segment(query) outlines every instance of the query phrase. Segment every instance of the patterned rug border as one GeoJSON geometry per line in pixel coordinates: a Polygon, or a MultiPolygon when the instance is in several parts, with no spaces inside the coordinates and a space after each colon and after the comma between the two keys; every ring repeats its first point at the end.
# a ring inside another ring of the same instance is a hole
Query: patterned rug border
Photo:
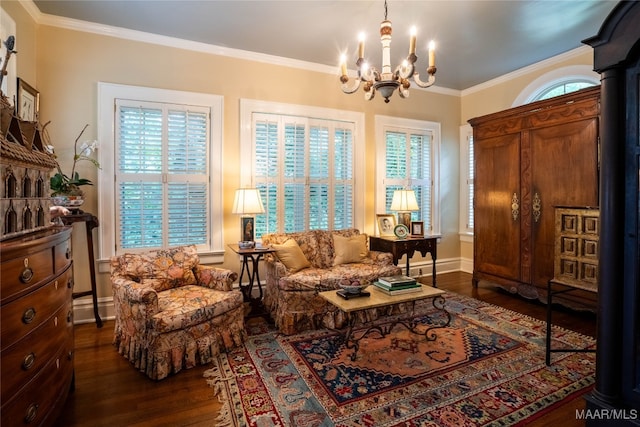
{"type": "MultiPolygon", "coordinates": [[[[453,315],[498,334],[507,336],[519,342],[524,349],[518,360],[508,359],[509,364],[516,364],[512,374],[500,377],[499,383],[492,376],[491,367],[500,363],[494,357],[474,363],[474,370],[479,369],[482,375],[487,375],[487,383],[459,394],[453,393],[449,397],[429,406],[422,415],[426,416],[434,411],[451,412],[465,400],[489,391],[499,392],[500,386],[533,373],[548,375],[567,369],[565,365],[575,358],[576,353],[555,353],[551,368],[544,365],[544,342],[546,331],[546,323],[530,316],[465,296],[446,292],[447,307],[453,315]],[[541,352],[541,364],[522,365],[530,351],[541,352]]],[[[259,425],[266,421],[265,416],[269,418],[270,425],[289,425],[275,405],[276,400],[267,386],[263,386],[273,407],[274,414],[260,414],[261,419],[250,424],[245,417],[241,393],[232,368],[225,354],[221,354],[212,368],[206,371],[204,376],[222,403],[222,409],[218,418],[218,425],[238,426],[259,425]]],[[[593,386],[594,378],[591,374],[504,416],[482,424],[496,426],[516,425],[534,420],[563,402],[588,392],[593,386]]],[[[286,343],[301,337],[323,336],[331,332],[326,330],[307,332],[299,335],[285,336],[273,331],[263,332],[259,327],[257,333],[250,332],[250,340],[276,340],[279,347],[294,365],[297,372],[306,385],[306,392],[318,402],[317,409],[326,414],[326,420],[322,423],[317,419],[308,419],[309,425],[349,425],[349,418],[353,418],[352,408],[343,416],[331,418],[325,409],[328,397],[319,395],[308,382],[305,372],[300,371],[301,363],[293,363],[297,353],[286,343]]],[[[564,328],[553,326],[553,346],[571,346],[575,348],[595,347],[595,339],[564,328]]],[[[428,379],[439,383],[439,389],[457,387],[456,378],[447,379],[447,373],[459,367],[455,366],[428,379]]],[[[393,425],[401,419],[391,417],[383,425],[393,425]]],[[[242,350],[257,369],[256,362],[247,351],[245,346],[242,350]]],[[[411,412],[404,420],[415,419],[421,413],[411,412]]],[[[259,382],[266,376],[264,372],[260,372],[259,382]]],[[[401,397],[395,402],[383,402],[393,404],[404,401],[401,397]]],[[[590,356],[581,353],[583,358],[591,360],[590,356]]],[[[510,351],[502,357],[513,356],[510,351]]],[[[456,414],[440,414],[444,416],[452,416],[456,414]]],[[[447,425],[434,423],[429,425],[447,425]]]]}

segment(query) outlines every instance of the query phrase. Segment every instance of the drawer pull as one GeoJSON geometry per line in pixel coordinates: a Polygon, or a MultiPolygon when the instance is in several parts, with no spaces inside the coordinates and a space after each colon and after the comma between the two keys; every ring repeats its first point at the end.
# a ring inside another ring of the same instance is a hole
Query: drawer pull
{"type": "Polygon", "coordinates": [[[36,419],[38,410],[38,404],[32,403],[27,409],[24,419],[25,423],[29,424],[31,423],[36,419]]]}
{"type": "Polygon", "coordinates": [[[73,312],[70,310],[67,315],[67,323],[71,323],[73,319],[73,312]]]}
{"type": "Polygon", "coordinates": [[[23,283],[25,284],[29,282],[33,279],[34,275],[33,271],[29,266],[29,259],[25,258],[23,262],[24,266],[24,268],[20,274],[20,276],[19,280],[23,283]]]}
{"type": "Polygon", "coordinates": [[[67,282],[67,285],[68,289],[72,289],[73,287],[73,279],[70,278],[67,282]]]}
{"type": "Polygon", "coordinates": [[[25,356],[24,358],[21,366],[24,371],[28,370],[34,365],[36,358],[35,354],[32,352],[25,356]]]}
{"type": "Polygon", "coordinates": [[[70,259],[71,257],[71,248],[69,247],[67,247],[65,254],[66,259],[70,259]]]}
{"type": "Polygon", "coordinates": [[[28,308],[23,314],[22,319],[23,323],[28,324],[30,324],[35,318],[36,314],[36,310],[33,308],[28,308]]]}

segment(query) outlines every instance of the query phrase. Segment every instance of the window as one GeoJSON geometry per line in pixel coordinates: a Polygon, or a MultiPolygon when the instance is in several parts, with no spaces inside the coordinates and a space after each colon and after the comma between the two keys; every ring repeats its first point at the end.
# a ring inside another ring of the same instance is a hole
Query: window
{"type": "Polygon", "coordinates": [[[440,224],[439,217],[439,195],[437,178],[438,174],[440,134],[440,123],[413,120],[382,116],[376,116],[376,138],[378,146],[376,154],[378,166],[377,191],[378,196],[377,213],[391,213],[390,208],[394,191],[398,189],[409,188],[414,190],[420,210],[411,213],[411,221],[424,221],[424,231],[436,234],[439,233],[440,224]]]}
{"type": "Polygon", "coordinates": [[[266,213],[256,216],[255,229],[257,239],[264,234],[275,232],[292,232],[316,229],[329,230],[362,226],[362,196],[356,187],[356,164],[362,150],[357,148],[362,118],[360,114],[307,107],[242,100],[241,111],[244,133],[242,137],[243,186],[254,186],[260,190],[266,213]]]}
{"type": "Polygon", "coordinates": [[[600,84],[600,75],[592,70],[591,66],[583,65],[574,65],[555,69],[539,77],[529,84],[518,96],[511,106],[518,106],[539,100],[568,93],[584,88],[600,84]]]}
{"type": "Polygon", "coordinates": [[[468,124],[460,127],[460,222],[460,235],[473,234],[474,218],[474,208],[473,204],[474,194],[474,159],[473,132],[471,126],[468,124]]]}
{"type": "Polygon", "coordinates": [[[214,230],[222,230],[221,172],[220,168],[222,124],[221,116],[222,98],[217,96],[106,84],[99,84],[100,124],[106,125],[99,128],[100,143],[100,162],[103,167],[99,175],[101,216],[114,219],[113,223],[103,229],[103,254],[115,254],[142,249],[155,249],[186,244],[195,244],[204,256],[216,252],[223,253],[221,233],[214,230]]]}
{"type": "Polygon", "coordinates": [[[561,82],[551,86],[545,89],[530,102],[547,99],[576,91],[585,88],[589,87],[594,86],[594,83],[589,81],[571,80],[572,81],[561,82]]]}
{"type": "Polygon", "coordinates": [[[116,101],[116,142],[115,146],[116,212],[119,222],[117,231],[116,244],[119,249],[161,248],[186,244],[206,245],[208,241],[209,193],[207,154],[209,143],[209,116],[206,108],[201,107],[120,100],[116,101]]]}

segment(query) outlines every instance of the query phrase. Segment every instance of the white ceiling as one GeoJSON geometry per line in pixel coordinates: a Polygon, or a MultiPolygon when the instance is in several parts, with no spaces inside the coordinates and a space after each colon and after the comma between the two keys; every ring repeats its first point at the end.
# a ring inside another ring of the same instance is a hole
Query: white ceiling
{"type": "MultiPolygon", "coordinates": [[[[379,23],[384,17],[384,1],[309,0],[305,1],[291,1],[145,0],[32,0],[42,13],[194,41],[219,46],[337,67],[341,52],[346,52],[351,70],[355,68],[358,33],[363,32],[367,35],[365,57],[376,67],[380,67],[379,23]]],[[[437,46],[437,86],[459,90],[463,90],[516,70],[582,46],[581,40],[596,35],[602,23],[617,2],[604,0],[510,0],[500,1],[478,0],[420,1],[388,0],[388,19],[392,21],[394,30],[391,48],[392,68],[408,54],[409,28],[415,25],[418,31],[418,70],[424,75],[427,64],[427,42],[433,38],[437,46]]]]}

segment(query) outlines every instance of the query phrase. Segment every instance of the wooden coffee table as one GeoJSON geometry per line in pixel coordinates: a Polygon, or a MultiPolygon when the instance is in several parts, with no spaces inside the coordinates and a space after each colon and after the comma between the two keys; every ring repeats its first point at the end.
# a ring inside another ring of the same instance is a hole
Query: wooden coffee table
{"type": "Polygon", "coordinates": [[[359,341],[374,330],[382,337],[387,336],[397,324],[401,324],[413,333],[425,336],[426,340],[433,342],[436,338],[435,329],[447,327],[451,321],[451,315],[445,308],[444,291],[439,289],[422,285],[420,291],[395,295],[389,295],[372,285],[365,289],[371,296],[346,299],[338,295],[336,290],[320,292],[320,296],[345,313],[350,313],[348,326],[338,332],[342,334],[346,348],[354,349],[350,360],[355,361],[359,346],[359,341]],[[402,318],[396,318],[392,323],[364,325],[363,331],[356,337],[354,333],[354,327],[356,326],[357,312],[366,310],[371,308],[386,307],[400,303],[412,303],[411,316],[402,318]],[[422,332],[417,330],[418,323],[414,317],[415,302],[426,299],[431,299],[434,307],[446,314],[446,322],[438,325],[432,325],[422,332]]]}

